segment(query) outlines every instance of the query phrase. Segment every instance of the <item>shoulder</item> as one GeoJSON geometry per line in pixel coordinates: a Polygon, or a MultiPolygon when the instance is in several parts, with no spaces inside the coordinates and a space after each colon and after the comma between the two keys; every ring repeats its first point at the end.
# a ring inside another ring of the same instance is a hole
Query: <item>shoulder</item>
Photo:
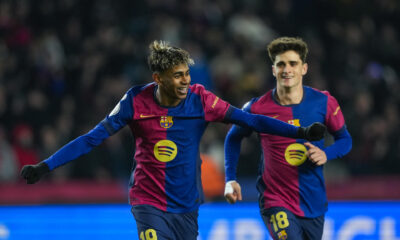
{"type": "Polygon", "coordinates": [[[304,90],[306,91],[308,95],[319,98],[334,98],[330,93],[329,91],[325,90],[320,90],[316,88],[313,88],[308,86],[304,86],[304,90]]]}
{"type": "Polygon", "coordinates": [[[199,97],[202,99],[216,99],[214,98],[220,99],[214,93],[206,89],[203,85],[199,84],[194,84],[189,87],[188,96],[187,98],[190,99],[193,97],[199,97]]]}
{"type": "Polygon", "coordinates": [[[271,98],[272,94],[272,90],[269,90],[268,92],[263,95],[256,97],[253,98],[249,101],[243,105],[242,109],[246,111],[251,112],[251,110],[254,106],[257,107],[257,106],[266,104],[273,99],[271,98]]]}
{"type": "Polygon", "coordinates": [[[152,92],[154,89],[156,85],[154,82],[152,83],[151,83],[143,85],[139,85],[131,87],[127,92],[127,94],[132,96],[133,97],[143,92],[150,91],[148,92],[152,92]]]}
{"type": "Polygon", "coordinates": [[[274,90],[269,90],[269,91],[265,93],[266,94],[254,98],[250,100],[251,105],[257,106],[259,105],[263,105],[263,106],[267,104],[267,105],[273,103],[273,94],[274,90]]]}
{"type": "Polygon", "coordinates": [[[203,85],[199,84],[194,84],[189,87],[191,93],[197,94],[201,94],[205,92],[206,91],[207,91],[203,85]]]}
{"type": "Polygon", "coordinates": [[[256,98],[253,98],[257,101],[256,102],[264,103],[262,102],[267,102],[273,100],[272,96],[274,91],[276,90],[274,89],[267,91],[265,94],[260,96],[256,98]]]}
{"type": "Polygon", "coordinates": [[[304,86],[305,91],[315,94],[319,95],[332,96],[328,90],[322,90],[308,86],[304,86]]]}

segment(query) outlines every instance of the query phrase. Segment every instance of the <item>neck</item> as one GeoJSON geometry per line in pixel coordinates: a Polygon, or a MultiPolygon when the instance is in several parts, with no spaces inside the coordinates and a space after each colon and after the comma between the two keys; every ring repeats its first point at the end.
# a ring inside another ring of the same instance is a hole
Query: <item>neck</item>
{"type": "Polygon", "coordinates": [[[284,88],[277,86],[276,96],[275,96],[277,101],[282,105],[285,105],[298,104],[302,101],[303,97],[303,86],[301,85],[297,86],[299,87],[291,88],[284,88]]]}
{"type": "Polygon", "coordinates": [[[166,91],[163,91],[158,85],[156,92],[156,98],[158,102],[161,106],[170,107],[174,107],[178,105],[181,101],[181,99],[177,99],[169,97],[166,91]]]}

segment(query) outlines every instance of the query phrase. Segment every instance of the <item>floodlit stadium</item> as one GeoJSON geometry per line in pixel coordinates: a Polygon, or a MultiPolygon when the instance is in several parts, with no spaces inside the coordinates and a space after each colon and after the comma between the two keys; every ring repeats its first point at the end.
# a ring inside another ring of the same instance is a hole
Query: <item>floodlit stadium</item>
{"type": "MultiPolygon", "coordinates": [[[[224,196],[226,177],[225,171],[226,143],[232,124],[222,124],[230,112],[225,104],[251,111],[257,108],[268,116],[297,127],[307,127],[314,121],[315,108],[296,110],[292,104],[280,104],[294,108],[292,116],[288,117],[272,108],[264,109],[258,102],[264,94],[295,79],[296,75],[286,74],[287,68],[295,68],[282,52],[277,54],[279,60],[271,63],[267,45],[275,39],[285,36],[302,38],[309,46],[302,84],[318,90],[327,100],[315,100],[324,112],[324,123],[331,131],[317,147],[323,151],[327,160],[320,169],[322,194],[326,190],[327,204],[321,202],[318,211],[327,207],[323,228],[322,240],[400,240],[400,97],[400,2],[396,0],[366,1],[221,0],[213,1],[144,0],[132,1],[24,0],[18,1],[0,0],[0,240],[39,239],[130,239],[153,240],[158,238],[147,231],[139,232],[129,202],[151,203],[159,210],[176,213],[197,205],[205,198],[198,211],[198,240],[271,240],[270,234],[260,213],[259,190],[267,191],[269,183],[283,194],[273,201],[294,201],[296,214],[312,215],[315,210],[311,202],[323,195],[307,195],[316,186],[307,181],[317,172],[301,172],[303,167],[319,163],[307,151],[311,148],[303,140],[305,133],[281,148],[283,162],[294,172],[276,172],[261,185],[257,178],[260,168],[267,175],[272,166],[263,162],[280,155],[260,145],[282,140],[252,132],[237,146],[231,147],[227,150],[238,154],[237,169],[226,171],[240,183],[243,200],[229,205],[224,196]],[[104,127],[91,135],[86,146],[78,144],[71,150],[51,165],[20,173],[24,166],[38,164],[78,137],[89,133],[97,126],[104,127]],[[165,85],[174,95],[164,95],[175,101],[173,107],[159,103],[158,87],[148,96],[143,87],[129,91],[132,86],[162,86],[164,80],[179,77],[192,85],[201,84],[205,88],[176,85],[165,85]],[[328,149],[346,128],[352,139],[351,150],[338,158],[329,159],[328,149]],[[181,168],[175,161],[183,156],[201,156],[201,181],[200,169],[187,167],[167,173],[157,172],[164,166],[181,168]],[[168,64],[157,58],[166,52],[171,56],[176,50],[180,55],[171,60],[188,67],[190,71],[166,77],[168,64]],[[149,151],[160,168],[144,169],[135,159],[145,159],[144,151],[149,151]],[[183,96],[189,96],[190,104],[197,106],[183,111],[187,115],[167,114],[185,106],[183,96]],[[165,131],[165,139],[156,141],[148,129],[153,127],[165,131]],[[287,194],[284,180],[296,182],[296,194],[287,194]],[[156,187],[155,193],[140,188],[129,190],[139,179],[149,188],[156,187]],[[152,176],[151,181],[132,175],[132,169],[152,176]],[[170,132],[179,126],[185,129],[184,134],[175,134],[172,142],[170,132]],[[136,122],[121,123],[120,115],[129,116],[136,122]],[[179,174],[193,180],[184,183],[175,179],[179,174]],[[190,58],[178,50],[167,43],[185,50],[190,54],[190,58]],[[197,121],[183,124],[183,120],[201,118],[202,123],[197,121]],[[154,44],[152,57],[148,58],[150,44],[154,44]],[[144,147],[136,142],[153,142],[144,147]],[[157,124],[142,124],[152,119],[157,124]],[[181,191],[186,197],[175,198],[181,191]],[[332,120],[337,115],[345,119],[332,120]],[[26,185],[26,179],[36,183],[26,185]],[[203,184],[204,196],[199,189],[203,184]]],[[[270,232],[275,231],[279,239],[286,239],[287,217],[270,220],[270,232]]],[[[277,94],[270,103],[282,101],[277,94]]],[[[261,201],[271,196],[266,192],[261,201]]]]}

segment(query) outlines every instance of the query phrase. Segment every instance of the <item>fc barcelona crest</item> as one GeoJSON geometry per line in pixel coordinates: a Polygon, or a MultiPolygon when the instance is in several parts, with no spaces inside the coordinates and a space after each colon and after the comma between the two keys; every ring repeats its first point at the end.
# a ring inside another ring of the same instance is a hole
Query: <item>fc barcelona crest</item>
{"type": "Polygon", "coordinates": [[[160,126],[164,128],[170,128],[173,124],[173,120],[172,116],[161,116],[160,122],[160,126]]]}
{"type": "Polygon", "coordinates": [[[288,120],[288,123],[292,125],[300,127],[300,120],[298,119],[291,119],[293,120],[288,120]]]}

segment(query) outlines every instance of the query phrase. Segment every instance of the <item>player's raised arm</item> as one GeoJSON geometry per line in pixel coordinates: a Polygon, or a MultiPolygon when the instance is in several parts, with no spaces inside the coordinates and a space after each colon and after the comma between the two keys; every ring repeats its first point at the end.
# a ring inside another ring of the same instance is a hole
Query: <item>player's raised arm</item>
{"type": "Polygon", "coordinates": [[[326,129],[325,125],[317,122],[307,127],[297,127],[276,119],[267,116],[252,114],[231,106],[226,115],[225,120],[241,126],[246,127],[258,132],[265,133],[287,137],[296,138],[300,138],[305,139],[309,141],[316,141],[322,139],[324,136],[326,129]]]}

